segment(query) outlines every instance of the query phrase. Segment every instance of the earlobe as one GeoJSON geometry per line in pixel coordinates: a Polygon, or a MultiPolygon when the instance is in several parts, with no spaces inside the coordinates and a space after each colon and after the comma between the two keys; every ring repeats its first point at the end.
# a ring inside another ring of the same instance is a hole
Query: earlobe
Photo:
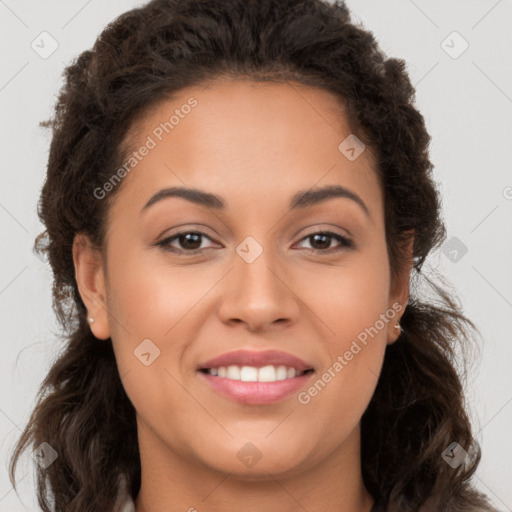
{"type": "Polygon", "coordinates": [[[402,327],[400,325],[400,320],[407,305],[409,298],[409,293],[410,277],[414,261],[413,247],[414,241],[414,230],[409,230],[409,237],[406,248],[407,263],[402,270],[398,279],[392,286],[392,290],[389,307],[395,311],[399,308],[399,314],[389,322],[388,335],[388,344],[393,344],[399,337],[402,331],[402,327]]]}
{"type": "Polygon", "coordinates": [[[75,270],[75,277],[81,298],[87,310],[87,319],[93,318],[93,321],[88,320],[91,330],[96,338],[102,339],[106,339],[110,337],[110,332],[106,299],[105,275],[100,251],[93,245],[88,236],[82,233],[77,233],[74,238],[72,251],[75,270]]]}
{"type": "Polygon", "coordinates": [[[400,335],[402,331],[399,320],[394,321],[393,319],[392,327],[392,331],[393,331],[391,340],[388,340],[387,344],[390,345],[396,342],[400,335]]]}

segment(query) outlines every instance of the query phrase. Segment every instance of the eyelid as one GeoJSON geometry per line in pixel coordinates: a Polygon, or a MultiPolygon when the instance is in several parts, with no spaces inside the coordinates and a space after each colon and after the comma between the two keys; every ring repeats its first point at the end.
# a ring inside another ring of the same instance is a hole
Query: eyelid
{"type": "Polygon", "coordinates": [[[294,238],[298,236],[302,232],[306,232],[301,237],[307,236],[321,232],[324,233],[330,232],[331,233],[336,234],[348,240],[353,240],[353,234],[347,229],[342,227],[337,224],[329,223],[316,223],[305,228],[301,228],[301,229],[295,232],[294,238]]]}
{"type": "Polygon", "coordinates": [[[348,241],[353,242],[353,236],[346,230],[334,225],[324,224],[324,226],[329,226],[325,228],[320,227],[317,225],[311,227],[311,229],[306,228],[306,232],[302,235],[300,240],[306,237],[321,233],[326,234],[336,235],[348,241]],[[341,229],[344,233],[339,232],[341,229]]]}
{"type": "Polygon", "coordinates": [[[317,234],[327,235],[332,238],[337,239],[340,245],[337,247],[332,248],[323,250],[319,249],[310,249],[306,248],[306,250],[319,254],[330,254],[342,251],[343,250],[351,249],[355,248],[355,244],[351,238],[334,231],[330,230],[324,230],[318,229],[313,231],[302,236],[299,240],[295,245],[304,241],[317,234]]]}
{"type": "MultiPolygon", "coordinates": [[[[302,236],[294,245],[298,244],[317,234],[321,234],[329,236],[337,240],[340,246],[324,250],[320,249],[310,249],[306,248],[307,251],[319,254],[330,254],[349,249],[354,249],[355,245],[351,236],[344,235],[330,229],[323,229],[316,227],[302,236]]],[[[164,250],[184,256],[191,256],[199,254],[209,248],[204,248],[189,250],[171,247],[170,243],[185,234],[194,234],[218,244],[208,234],[196,229],[190,228],[186,228],[179,231],[175,232],[159,241],[154,245],[159,246],[164,250]]]]}
{"type": "Polygon", "coordinates": [[[203,224],[197,223],[186,223],[175,226],[171,229],[166,229],[155,238],[163,240],[164,241],[169,238],[176,236],[180,234],[189,233],[199,233],[209,237],[211,240],[212,236],[207,233],[211,231],[209,227],[203,224]],[[164,236],[164,234],[170,232],[172,233],[170,234],[164,236]]]}
{"type": "Polygon", "coordinates": [[[198,235],[204,238],[207,238],[213,242],[215,241],[208,234],[198,230],[194,229],[183,229],[163,238],[163,239],[153,245],[162,247],[162,249],[172,252],[182,254],[194,255],[203,252],[206,248],[190,250],[178,249],[174,247],[170,248],[170,242],[176,240],[181,236],[187,234],[193,234],[198,235]]]}

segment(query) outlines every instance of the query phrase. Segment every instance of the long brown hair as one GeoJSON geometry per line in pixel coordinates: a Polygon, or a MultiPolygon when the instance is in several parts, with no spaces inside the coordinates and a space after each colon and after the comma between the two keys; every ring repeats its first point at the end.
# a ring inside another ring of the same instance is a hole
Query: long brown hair
{"type": "Polygon", "coordinates": [[[480,460],[480,449],[473,437],[464,398],[465,359],[475,326],[463,315],[454,298],[424,273],[425,257],[445,240],[446,233],[440,214],[440,198],[434,183],[428,149],[430,139],[422,116],[414,106],[415,94],[402,59],[389,58],[379,49],[373,34],[352,23],[348,7],[339,2],[333,4],[320,0],[154,0],[144,6],[124,13],[106,27],[90,50],[84,51],[68,66],[52,119],[47,124],[53,131],[46,178],[37,211],[47,230],[36,239],[36,249],[46,254],[53,271],[53,306],[60,322],[65,345],[40,387],[37,404],[12,456],[9,473],[14,486],[16,466],[22,451],[46,441],[58,454],[58,459],[45,469],[37,467],[38,501],[45,512],[88,512],[112,509],[120,472],[127,474],[130,494],[136,498],[141,480],[135,411],[122,386],[110,340],[98,342],[87,325],[86,310],[78,292],[71,249],[75,234],[85,232],[100,249],[105,245],[105,219],[117,186],[102,200],[95,199],[94,191],[106,183],[130,152],[126,139],[130,126],[151,107],[181,88],[227,76],[258,81],[293,81],[321,87],[338,95],[345,103],[353,131],[372,150],[385,199],[385,228],[390,267],[394,279],[406,263],[405,244],[410,229],[415,231],[410,299],[401,321],[403,330],[397,342],[387,347],[382,372],[374,395],[361,420],[363,478],[368,491],[389,510],[401,512],[493,510],[484,496],[471,487],[470,480],[480,460]],[[441,456],[453,441],[474,455],[454,469],[441,456]]]}

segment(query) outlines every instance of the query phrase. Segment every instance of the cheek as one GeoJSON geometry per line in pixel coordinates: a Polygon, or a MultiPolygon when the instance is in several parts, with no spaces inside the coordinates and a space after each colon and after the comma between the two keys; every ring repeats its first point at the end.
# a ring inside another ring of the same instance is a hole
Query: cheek
{"type": "MultiPolygon", "coordinates": [[[[162,339],[177,322],[188,314],[193,306],[199,302],[206,292],[212,285],[205,272],[199,272],[191,266],[187,267],[166,266],[162,258],[155,264],[155,258],[125,254],[109,275],[110,288],[109,309],[114,317],[130,332],[142,336],[162,339]]],[[[127,333],[116,329],[122,337],[127,333]]]]}
{"type": "MultiPolygon", "coordinates": [[[[154,249],[147,251],[131,251],[119,244],[113,243],[110,254],[108,307],[112,317],[110,324],[114,343],[131,353],[147,337],[166,349],[166,356],[182,351],[188,325],[195,320],[196,329],[205,319],[198,319],[198,315],[212,313],[210,299],[214,296],[222,300],[215,292],[209,295],[226,271],[222,265],[194,264],[186,265],[166,264],[166,259],[154,249]],[[173,339],[173,344],[163,343],[169,337],[173,339]]],[[[345,259],[331,265],[301,261],[283,270],[283,280],[301,303],[301,317],[294,320],[300,323],[309,322],[309,327],[314,326],[332,361],[349,350],[354,339],[364,342],[366,332],[367,343],[356,359],[374,367],[379,366],[371,362],[380,358],[383,351],[378,349],[386,335],[386,329],[381,328],[376,336],[367,334],[388,306],[389,278],[388,262],[384,241],[375,242],[371,248],[347,254],[345,259]]]]}
{"type": "Polygon", "coordinates": [[[310,414],[329,418],[330,428],[337,430],[340,425],[356,425],[374,393],[386,348],[388,327],[395,312],[389,305],[389,271],[385,246],[354,258],[354,263],[343,268],[337,268],[328,275],[318,274],[314,287],[309,286],[305,300],[318,315],[324,334],[325,349],[328,353],[325,363],[318,373],[317,380],[298,397],[301,404],[308,408],[310,414]]]}
{"type": "MultiPolygon", "coordinates": [[[[132,338],[132,349],[145,338],[164,341],[170,335],[174,340],[171,350],[175,350],[179,344],[175,334],[183,330],[184,326],[201,311],[205,314],[212,311],[210,299],[218,294],[214,293],[208,296],[226,270],[222,265],[204,263],[183,265],[166,264],[166,258],[155,249],[135,251],[114,242],[110,254],[108,307],[112,317],[111,323],[112,339],[125,341],[127,337],[132,338]]],[[[294,319],[300,323],[307,321],[316,325],[320,338],[327,343],[331,359],[349,349],[351,342],[372,326],[385,311],[388,303],[389,279],[388,262],[384,240],[376,240],[372,247],[348,253],[344,259],[330,265],[317,262],[296,260],[294,264],[283,269],[283,280],[301,303],[301,318],[294,319]]]]}
{"type": "MultiPolygon", "coordinates": [[[[325,328],[326,338],[331,348],[330,353],[345,351],[353,339],[375,324],[388,307],[389,297],[389,269],[386,250],[383,242],[374,244],[373,249],[351,254],[341,265],[328,267],[322,270],[312,270],[309,279],[309,283],[304,282],[300,285],[301,297],[323,323],[325,328]]],[[[384,326],[379,322],[380,331],[385,331],[384,326]]]]}
{"type": "Polygon", "coordinates": [[[140,254],[125,252],[121,249],[111,252],[113,264],[109,274],[109,294],[108,307],[111,314],[111,335],[116,360],[123,385],[140,418],[151,421],[153,425],[170,425],[172,420],[168,415],[170,411],[178,415],[182,413],[184,417],[191,412],[190,396],[179,383],[183,380],[179,370],[181,358],[186,351],[194,331],[194,304],[198,303],[205,292],[205,285],[195,273],[197,282],[191,282],[192,272],[155,264],[151,258],[140,254]]]}

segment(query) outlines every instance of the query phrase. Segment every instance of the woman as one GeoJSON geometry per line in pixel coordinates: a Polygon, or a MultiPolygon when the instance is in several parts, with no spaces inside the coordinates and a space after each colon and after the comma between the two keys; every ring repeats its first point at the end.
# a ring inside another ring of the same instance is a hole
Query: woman
{"type": "Polygon", "coordinates": [[[54,305],[69,343],[42,384],[39,401],[10,462],[12,482],[19,454],[31,444],[38,460],[38,496],[43,511],[274,510],[285,511],[492,511],[491,505],[469,483],[481,456],[466,413],[461,380],[452,363],[456,347],[474,327],[440,286],[430,283],[440,300],[429,302],[420,286],[425,258],[446,237],[428,151],[430,138],[414,103],[414,91],[401,60],[385,58],[371,33],[351,23],[347,6],[319,1],[157,0],[123,15],[107,27],[93,46],[68,67],[55,113],[47,176],[38,212],[47,229],[37,242],[40,251],[47,251],[54,273],[54,305]]]}

